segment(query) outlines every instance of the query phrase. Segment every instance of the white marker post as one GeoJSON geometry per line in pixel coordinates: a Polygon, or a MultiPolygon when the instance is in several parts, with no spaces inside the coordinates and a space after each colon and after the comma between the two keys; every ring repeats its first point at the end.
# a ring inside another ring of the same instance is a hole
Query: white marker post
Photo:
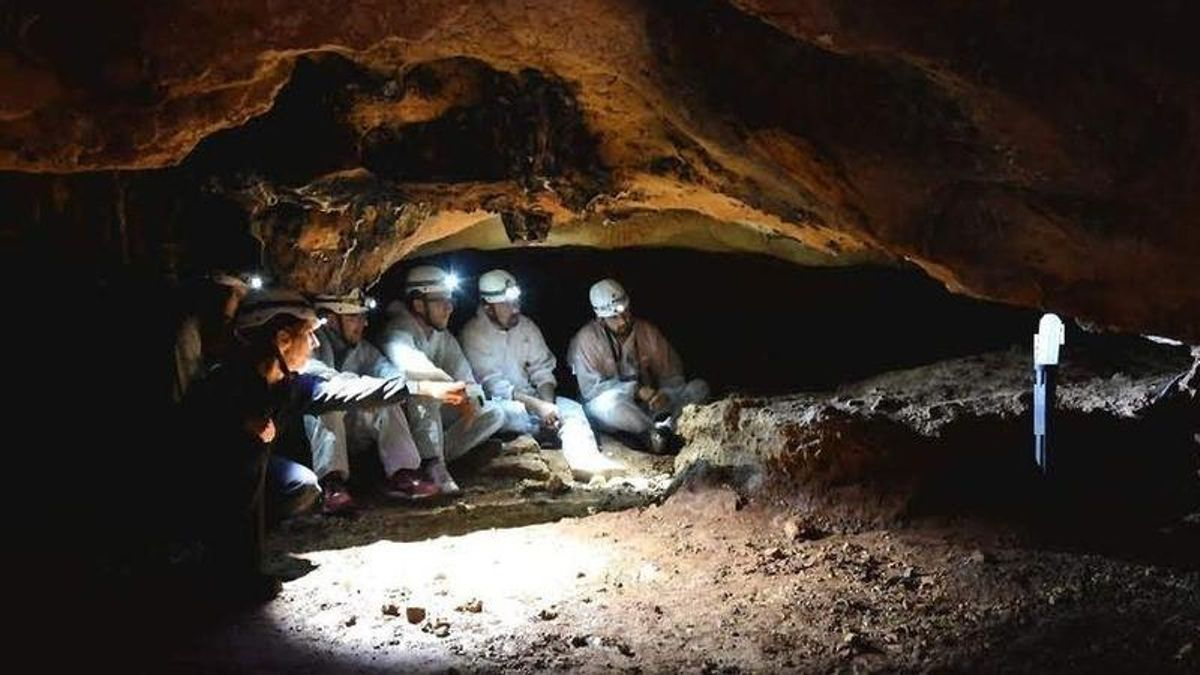
{"type": "Polygon", "coordinates": [[[1033,404],[1035,451],[1035,461],[1043,475],[1049,474],[1048,441],[1052,427],[1051,416],[1055,401],[1056,375],[1059,359],[1059,347],[1065,343],[1065,330],[1063,322],[1054,314],[1046,314],[1040,319],[1038,332],[1034,336],[1034,368],[1035,374],[1033,404]]]}

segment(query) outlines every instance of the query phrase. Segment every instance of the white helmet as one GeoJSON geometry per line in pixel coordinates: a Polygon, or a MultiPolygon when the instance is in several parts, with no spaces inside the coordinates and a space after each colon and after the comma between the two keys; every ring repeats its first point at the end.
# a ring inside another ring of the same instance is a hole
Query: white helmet
{"type": "Polygon", "coordinates": [[[250,284],[242,278],[236,275],[221,271],[213,271],[208,275],[208,279],[215,284],[244,292],[250,290],[250,284]]]}
{"type": "Polygon", "coordinates": [[[488,304],[493,304],[507,302],[516,302],[521,297],[521,291],[515,277],[505,270],[497,269],[486,273],[479,278],[478,286],[481,299],[488,304]]]}
{"type": "Polygon", "coordinates": [[[240,303],[234,321],[236,332],[241,333],[265,325],[272,319],[282,314],[287,314],[302,320],[316,321],[317,317],[311,304],[298,292],[288,289],[268,289],[250,292],[240,303]]]}
{"type": "Polygon", "coordinates": [[[356,288],[344,295],[338,295],[326,294],[318,295],[313,298],[313,304],[317,310],[325,310],[340,315],[347,315],[362,314],[368,311],[367,301],[360,289],[356,288]]]}
{"type": "Polygon", "coordinates": [[[405,280],[405,295],[418,294],[425,296],[439,296],[448,297],[457,289],[458,283],[457,275],[449,274],[439,267],[428,265],[416,266],[408,271],[405,280]]]}
{"type": "Polygon", "coordinates": [[[597,317],[602,318],[613,317],[629,309],[630,303],[624,288],[615,279],[605,279],[596,283],[590,288],[589,297],[592,307],[597,317]]]}

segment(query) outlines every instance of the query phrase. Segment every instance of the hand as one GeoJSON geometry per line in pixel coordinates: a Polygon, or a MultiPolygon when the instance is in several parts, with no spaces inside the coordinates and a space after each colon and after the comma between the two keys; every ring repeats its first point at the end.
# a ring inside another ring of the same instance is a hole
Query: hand
{"type": "Polygon", "coordinates": [[[669,397],[663,391],[658,391],[648,400],[648,406],[652,412],[657,413],[665,412],[670,408],[671,402],[669,397]]]}
{"type": "Polygon", "coordinates": [[[536,413],[540,420],[543,426],[554,429],[558,429],[561,425],[560,411],[556,405],[546,401],[542,401],[536,413]]]}
{"type": "Polygon", "coordinates": [[[255,437],[264,443],[271,443],[274,439],[276,435],[276,428],[272,418],[250,417],[245,420],[244,427],[250,435],[255,437]]]}
{"type": "Polygon", "coordinates": [[[636,396],[641,403],[649,404],[650,400],[658,393],[654,388],[645,385],[637,387],[636,396]]]}
{"type": "Polygon", "coordinates": [[[460,407],[467,401],[466,392],[466,386],[464,382],[449,382],[417,381],[414,394],[432,397],[446,404],[456,407],[460,407]]]}

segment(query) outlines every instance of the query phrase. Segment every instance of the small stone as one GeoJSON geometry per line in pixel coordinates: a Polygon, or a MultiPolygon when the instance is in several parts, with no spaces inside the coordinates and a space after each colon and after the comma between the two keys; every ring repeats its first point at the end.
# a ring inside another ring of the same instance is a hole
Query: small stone
{"type": "Polygon", "coordinates": [[[382,606],[381,610],[384,615],[393,616],[399,616],[400,612],[398,606],[392,603],[389,603],[382,606]]]}
{"type": "Polygon", "coordinates": [[[450,632],[450,626],[448,622],[438,622],[434,627],[432,632],[436,637],[443,638],[448,636],[450,632]]]}
{"type": "Polygon", "coordinates": [[[409,623],[414,624],[418,624],[426,618],[426,611],[424,607],[411,606],[406,608],[406,617],[409,623]]]}
{"type": "Polygon", "coordinates": [[[990,558],[984,551],[976,549],[978,550],[973,551],[968,558],[968,562],[975,564],[981,564],[989,562],[990,558]]]}
{"type": "Polygon", "coordinates": [[[772,547],[767,549],[763,552],[766,557],[772,559],[778,560],[787,557],[787,554],[778,547],[772,547]]]}
{"type": "Polygon", "coordinates": [[[1190,642],[1185,644],[1179,649],[1174,658],[1177,660],[1182,660],[1186,658],[1194,649],[1194,644],[1190,642]]]}
{"type": "Polygon", "coordinates": [[[357,624],[357,616],[351,616],[343,623],[347,627],[351,627],[357,624]]]}
{"type": "Polygon", "coordinates": [[[477,599],[473,599],[456,608],[456,611],[474,613],[480,613],[482,610],[482,601],[477,599]]]}
{"type": "Polygon", "coordinates": [[[800,536],[801,528],[796,519],[787,519],[783,525],[783,530],[785,538],[790,541],[796,541],[800,536]]]}
{"type": "Polygon", "coordinates": [[[570,642],[571,646],[577,648],[586,646],[588,643],[588,635],[576,635],[572,636],[570,642]]]}
{"type": "Polygon", "coordinates": [[[548,481],[553,475],[545,460],[537,454],[521,454],[517,455],[502,455],[494,459],[483,468],[481,472],[494,477],[508,477],[522,479],[532,479],[538,481],[548,481]]]}
{"type": "Polygon", "coordinates": [[[561,494],[570,490],[570,486],[565,482],[561,476],[555,474],[545,481],[545,487],[546,491],[552,494],[561,494]]]}
{"type": "Polygon", "coordinates": [[[557,611],[547,608],[540,611],[538,616],[541,620],[545,620],[547,621],[556,619],[558,615],[557,611]]]}

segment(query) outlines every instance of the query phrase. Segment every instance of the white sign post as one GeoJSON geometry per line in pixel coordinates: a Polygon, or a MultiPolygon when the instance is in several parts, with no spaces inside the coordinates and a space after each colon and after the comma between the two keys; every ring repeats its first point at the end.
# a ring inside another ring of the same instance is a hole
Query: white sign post
{"type": "Polygon", "coordinates": [[[1035,451],[1035,462],[1043,475],[1048,474],[1050,469],[1048,450],[1048,442],[1052,426],[1052,412],[1054,407],[1056,384],[1056,375],[1059,359],[1059,349],[1065,342],[1065,328],[1060,318],[1053,314],[1044,314],[1039,323],[1039,330],[1034,336],[1034,370],[1035,374],[1033,398],[1033,412],[1035,451]]]}

